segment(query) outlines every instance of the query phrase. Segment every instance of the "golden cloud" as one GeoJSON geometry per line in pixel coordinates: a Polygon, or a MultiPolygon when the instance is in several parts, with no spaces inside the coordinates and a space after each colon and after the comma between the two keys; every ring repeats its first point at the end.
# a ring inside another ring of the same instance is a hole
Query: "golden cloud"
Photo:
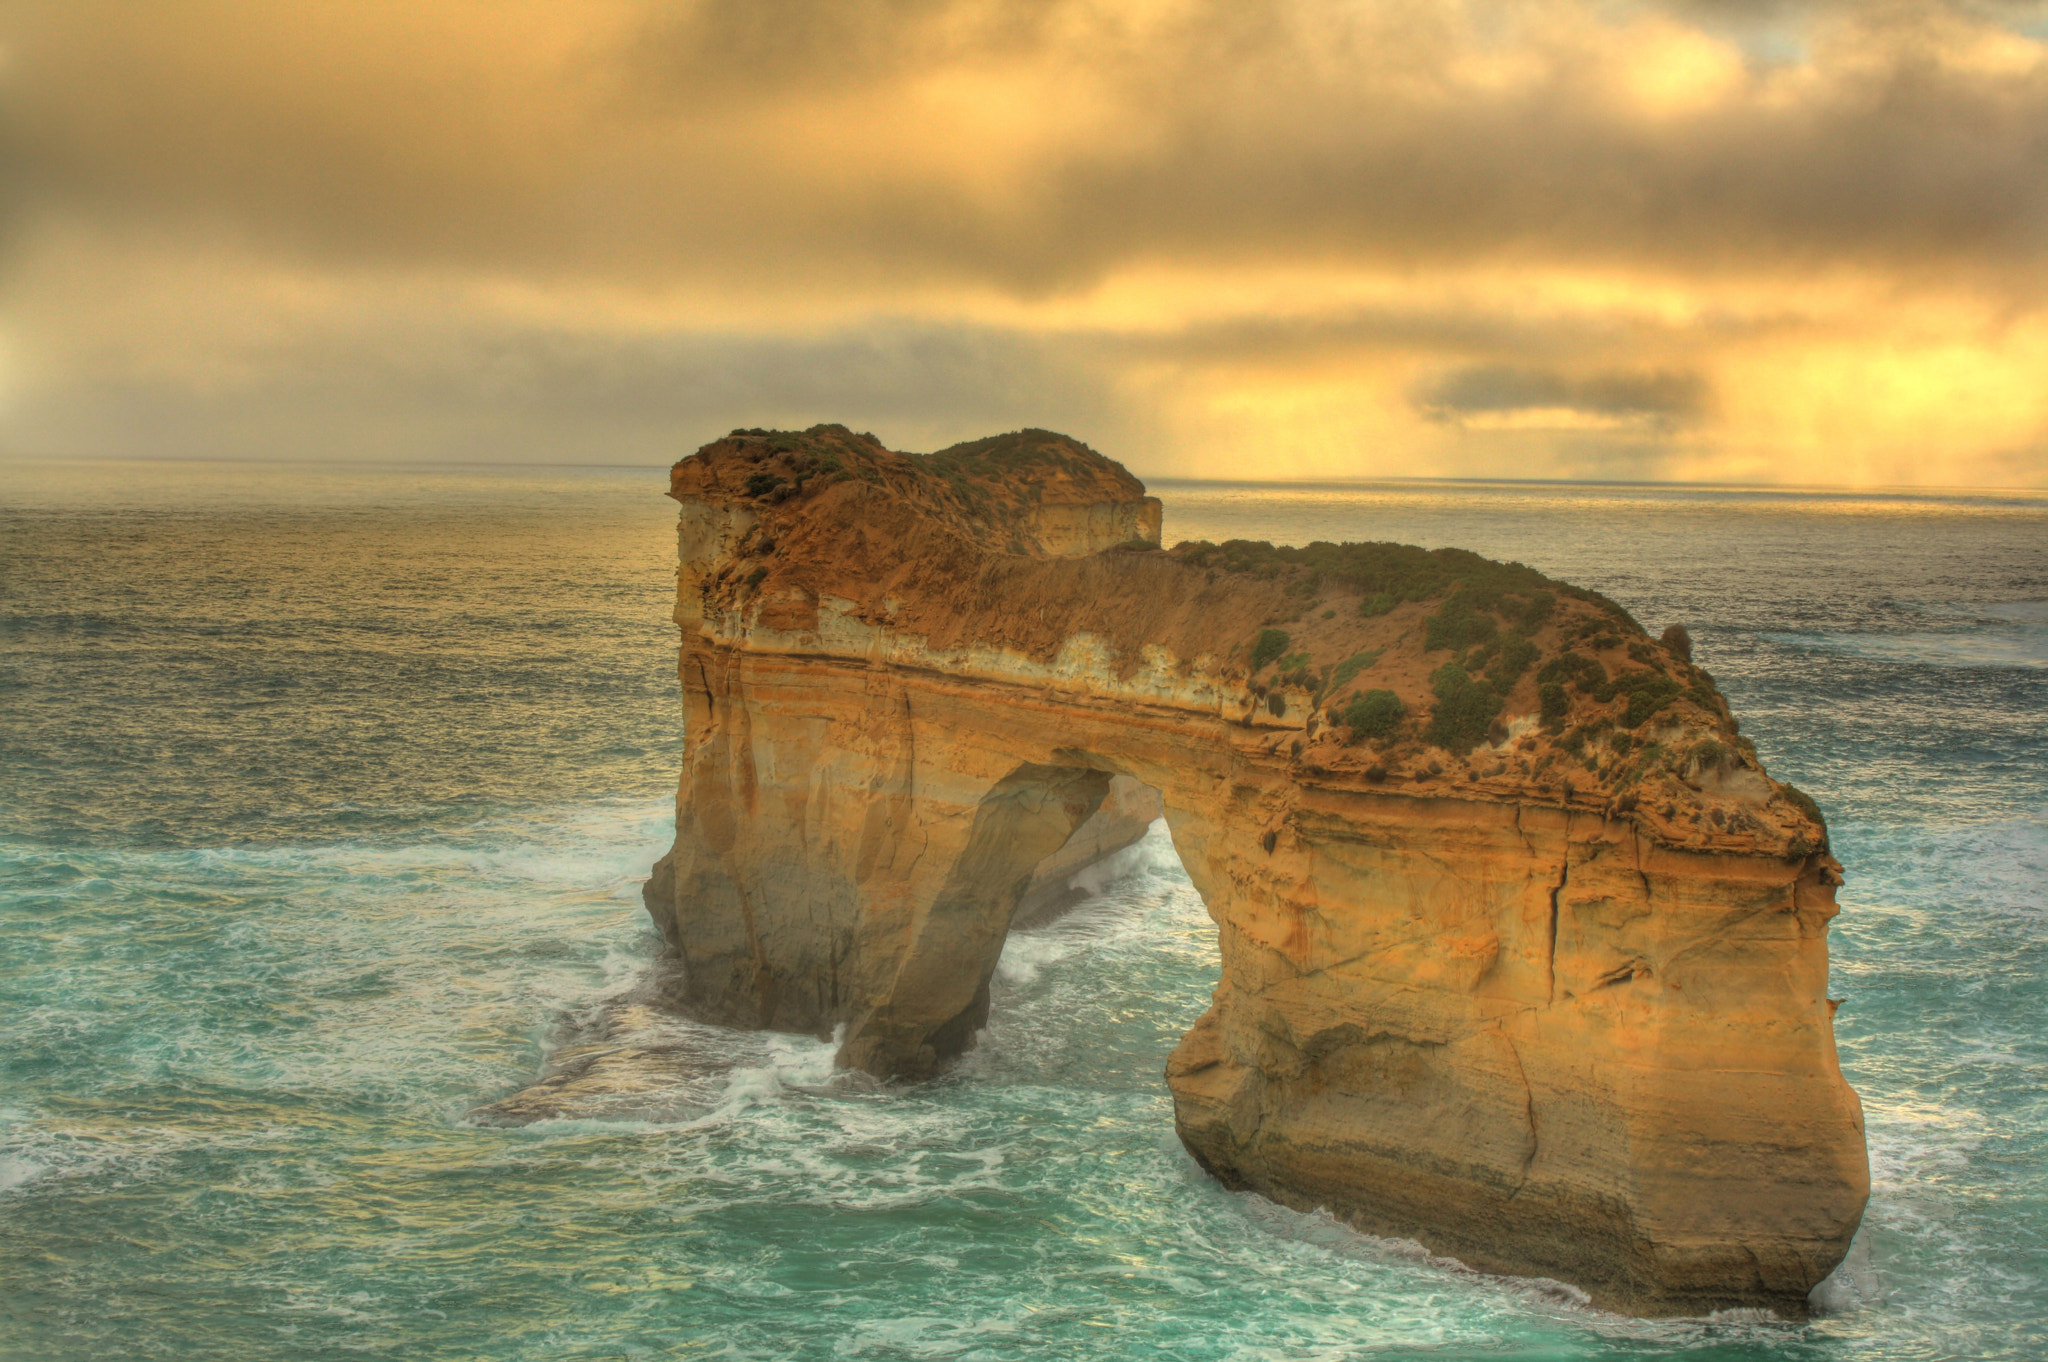
{"type": "Polygon", "coordinates": [[[1517,473],[2039,483],[2048,431],[2039,389],[2048,190],[2048,62],[2039,7],[1926,2],[1839,6],[1291,0],[589,0],[313,0],[285,7],[246,0],[66,0],[17,6],[5,39],[14,252],[5,316],[19,360],[6,438],[20,452],[120,452],[141,440],[301,449],[336,458],[372,437],[430,454],[659,457],[730,426],[846,419],[913,446],[1020,424],[1060,425],[1150,471],[1242,473],[1250,446],[1267,474],[1517,473]]]}

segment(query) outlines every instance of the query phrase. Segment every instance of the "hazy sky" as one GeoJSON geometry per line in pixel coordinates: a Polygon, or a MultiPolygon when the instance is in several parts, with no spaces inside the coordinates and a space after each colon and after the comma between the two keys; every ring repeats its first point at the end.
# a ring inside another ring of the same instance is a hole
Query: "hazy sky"
{"type": "Polygon", "coordinates": [[[664,462],[733,427],[841,421],[911,450],[1029,424],[1067,430],[1144,473],[1255,477],[1440,475],[2048,485],[2048,4],[1971,0],[1664,0],[181,0],[13,0],[0,14],[7,232],[0,288],[0,454],[664,462]]]}

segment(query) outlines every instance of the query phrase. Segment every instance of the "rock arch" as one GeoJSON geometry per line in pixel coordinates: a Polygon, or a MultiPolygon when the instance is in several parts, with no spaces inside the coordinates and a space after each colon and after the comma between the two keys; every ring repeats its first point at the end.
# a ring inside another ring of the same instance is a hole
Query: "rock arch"
{"type": "Polygon", "coordinates": [[[647,905],[682,961],[689,1007],[724,1024],[826,1034],[845,1027],[839,1062],[892,1079],[930,1075],[986,1020],[988,978],[1030,873],[1086,821],[1117,774],[1158,789],[1177,853],[1217,924],[1223,972],[1211,1006],[1167,1066],[1182,1141],[1220,1179],[1496,1270],[1568,1280],[1614,1308],[1668,1314],[1755,1303],[1794,1313],[1847,1249],[1868,1191],[1860,1109],[1834,1057],[1824,938],[1839,877],[1818,824],[1742,750],[1712,683],[1596,596],[1481,560],[1370,546],[1302,559],[1264,545],[1157,549],[1159,506],[1119,467],[1062,438],[1033,431],[920,459],[826,426],[798,436],[736,435],[677,465],[685,748],[675,845],[647,886],[647,905]],[[1346,678],[1363,675],[1410,718],[1371,743],[1335,722],[1346,678]],[[1501,710],[1492,740],[1449,737],[1429,705],[1473,702],[1501,710]],[[1530,666],[1555,654],[1572,689],[1530,666]]]}

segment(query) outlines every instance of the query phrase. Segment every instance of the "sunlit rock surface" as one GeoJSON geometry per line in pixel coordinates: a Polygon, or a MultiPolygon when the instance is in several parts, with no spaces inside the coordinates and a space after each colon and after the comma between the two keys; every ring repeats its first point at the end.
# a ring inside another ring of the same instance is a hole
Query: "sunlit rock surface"
{"type": "Polygon", "coordinates": [[[1182,1141],[1217,1178],[1491,1270],[1567,1280],[1614,1309],[1667,1314],[1758,1304],[1794,1314],[1848,1248],[1869,1188],[1860,1107],[1836,1063],[1825,937],[1840,876],[1812,802],[1767,777],[1707,675],[1600,596],[1468,554],[1377,545],[1185,544],[1159,549],[1160,507],[1124,469],[1066,438],[1035,430],[915,457],[829,425],[802,433],[736,432],[675,466],[686,751],[674,847],[647,886],[647,906],[681,960],[686,1007],[724,1025],[843,1036],[838,1062],[883,1078],[923,1078],[971,1043],[987,1016],[990,978],[1015,912],[1120,780],[1157,790],[1177,852],[1218,926],[1223,973],[1212,1004],[1167,1066],[1182,1141]]]}

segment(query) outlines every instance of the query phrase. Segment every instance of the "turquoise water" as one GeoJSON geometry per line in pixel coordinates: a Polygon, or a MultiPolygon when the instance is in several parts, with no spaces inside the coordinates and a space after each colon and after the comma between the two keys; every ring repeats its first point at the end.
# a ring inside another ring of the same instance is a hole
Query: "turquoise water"
{"type": "Polygon", "coordinates": [[[104,464],[0,467],[0,1357],[157,1358],[2038,1358],[2048,1351],[2048,499],[2020,494],[1881,496],[1607,487],[1405,484],[1302,489],[1162,483],[1169,537],[1382,538],[1465,545],[1601,588],[1654,626],[1683,620],[1770,764],[1825,804],[1850,875],[1834,940],[1843,1060],[1868,1109],[1876,1191],[1862,1233],[1813,1320],[1624,1321],[1540,1285],[1481,1277],[1209,1183],[1176,1146],[1160,1068],[1216,978],[1211,926],[1157,839],[1074,916],[1010,942],[984,1042],[954,1074],[920,1089],[876,1090],[832,1075],[826,1045],[665,1023],[712,1062],[636,1118],[485,1128],[464,1114],[527,1083],[583,1018],[662,987],[637,883],[666,842],[681,741],[668,610],[674,537],[659,470],[419,470],[104,464]]]}

